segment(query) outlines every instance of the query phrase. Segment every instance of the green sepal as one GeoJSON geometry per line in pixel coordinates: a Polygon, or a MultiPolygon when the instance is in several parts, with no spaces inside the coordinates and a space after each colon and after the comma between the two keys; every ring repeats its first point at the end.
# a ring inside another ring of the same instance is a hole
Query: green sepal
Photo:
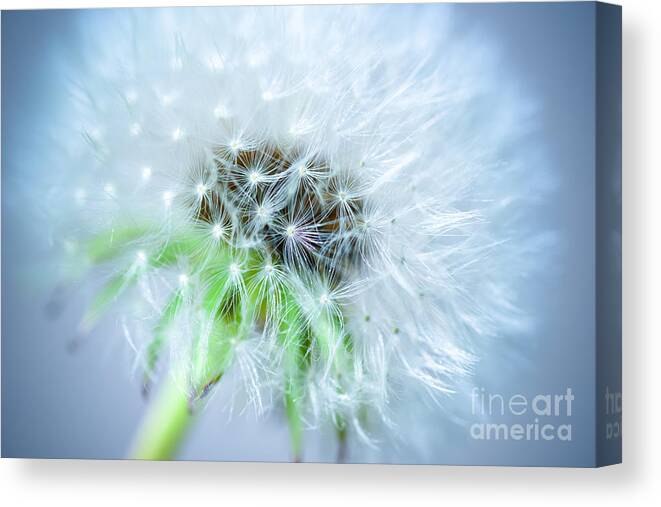
{"type": "Polygon", "coordinates": [[[148,234],[154,229],[147,226],[141,226],[133,225],[131,226],[113,228],[96,235],[87,242],[86,247],[86,254],[89,261],[94,264],[102,263],[113,259],[126,252],[126,246],[148,234]]]}
{"type": "Polygon", "coordinates": [[[153,337],[147,347],[146,353],[145,368],[143,384],[146,393],[150,384],[163,346],[167,337],[167,332],[177,315],[183,301],[183,294],[181,290],[177,290],[171,297],[163,309],[162,315],[154,329],[153,337]]]}
{"type": "Polygon", "coordinates": [[[207,395],[211,388],[215,386],[231,363],[234,344],[240,326],[235,322],[230,322],[219,319],[214,319],[211,331],[206,342],[199,340],[194,344],[195,352],[191,377],[192,385],[191,402],[197,401],[207,395]]]}
{"type": "MultiPolygon", "coordinates": [[[[140,274],[144,273],[146,269],[164,267],[175,263],[179,256],[190,252],[194,246],[190,240],[184,240],[167,242],[156,254],[145,259],[146,263],[145,267],[133,264],[123,273],[112,278],[101,290],[92,301],[81,322],[81,331],[85,333],[89,332],[117,298],[128,288],[136,282],[140,274]]],[[[112,251],[117,243],[113,244],[104,254],[99,250],[95,259],[103,259],[107,260],[118,253],[112,251]]],[[[124,228],[122,237],[127,241],[130,235],[124,228]]]]}
{"type": "Polygon", "coordinates": [[[284,402],[289,429],[293,456],[295,461],[300,461],[302,456],[303,416],[305,409],[305,380],[310,364],[310,332],[301,309],[296,300],[287,289],[281,288],[281,318],[279,323],[278,338],[284,352],[283,356],[285,373],[284,402]]]}
{"type": "Polygon", "coordinates": [[[126,289],[134,284],[137,278],[135,271],[129,271],[113,277],[101,290],[95,297],[82,318],[80,325],[80,332],[85,333],[90,332],[110,306],[126,289]]]}

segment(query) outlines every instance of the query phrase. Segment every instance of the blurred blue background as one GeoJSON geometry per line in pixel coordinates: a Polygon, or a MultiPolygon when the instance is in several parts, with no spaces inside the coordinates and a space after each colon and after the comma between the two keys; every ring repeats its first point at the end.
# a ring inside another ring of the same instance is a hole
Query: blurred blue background
{"type": "MultiPolygon", "coordinates": [[[[536,210],[541,228],[561,231],[564,245],[554,256],[554,265],[533,282],[524,296],[542,311],[535,334],[524,340],[528,346],[515,360],[505,354],[492,354],[479,366],[491,393],[514,394],[563,393],[570,386],[576,397],[572,421],[574,434],[572,442],[472,442],[463,426],[448,430],[439,411],[439,437],[422,457],[406,447],[389,453],[387,460],[462,464],[561,465],[587,466],[594,455],[594,230],[594,72],[595,38],[593,4],[510,4],[457,4],[455,24],[496,42],[520,88],[539,101],[540,138],[544,141],[558,186],[550,199],[536,210]]],[[[23,207],[22,195],[26,186],[39,189],[48,140],[40,135],[39,122],[52,113],[64,96],[65,82],[53,53],[71,54],[78,41],[76,25],[77,11],[2,12],[2,455],[8,457],[83,458],[124,458],[145,407],[138,382],[131,378],[131,354],[115,325],[110,324],[72,353],[66,347],[80,316],[79,304],[70,304],[58,320],[50,320],[44,311],[49,295],[43,291],[44,270],[48,268],[48,240],[23,207]]],[[[180,457],[186,459],[261,460],[289,460],[289,446],[287,429],[277,412],[263,421],[237,413],[229,422],[219,395],[202,414],[180,457]]],[[[307,448],[306,460],[333,460],[334,454],[321,440],[307,448]]]]}

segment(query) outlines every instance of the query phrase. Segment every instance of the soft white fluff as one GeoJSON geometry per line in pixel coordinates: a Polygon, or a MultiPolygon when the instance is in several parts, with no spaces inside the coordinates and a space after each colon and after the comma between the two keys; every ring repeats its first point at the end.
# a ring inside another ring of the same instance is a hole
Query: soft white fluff
{"type": "MultiPolygon", "coordinates": [[[[448,9],[376,6],[186,9],[83,14],[86,42],[72,65],[72,108],[66,112],[73,132],[68,139],[69,167],[64,190],[68,232],[63,234],[81,272],[81,246],[93,236],[132,224],[150,224],[148,232],[124,244],[108,266],[128,282],[120,312],[141,363],[171,294],[181,290],[183,302],[169,328],[167,346],[172,363],[194,365],[200,341],[214,339],[210,314],[199,309],[212,281],[204,272],[222,244],[230,258],[216,266],[227,288],[244,298],[258,286],[268,305],[264,314],[242,305],[243,323],[229,338],[233,351],[223,368],[240,376],[249,399],[261,411],[286,392],[287,362],[277,331],[286,311],[278,286],[293,294],[312,333],[304,386],[298,397],[308,424],[340,418],[361,435],[370,433],[368,412],[388,421],[391,401],[422,385],[433,396],[449,394],[472,372],[485,341],[520,329],[529,322],[518,308],[517,290],[531,263],[525,215],[535,187],[534,167],[520,135],[526,128],[527,103],[508,92],[509,84],[488,47],[452,30],[448,9]],[[155,267],[150,258],[165,244],[192,232],[205,264],[182,250],[175,262],[155,267]],[[195,217],[205,199],[213,209],[215,191],[231,205],[202,221],[195,217]],[[296,203],[301,188],[323,200],[324,212],[306,215],[306,203],[296,203]],[[276,148],[287,161],[279,170],[269,169],[276,148]],[[348,336],[352,343],[346,361],[336,359],[348,336]],[[266,224],[276,239],[266,245],[262,232],[266,224]],[[250,154],[250,163],[236,162],[241,153],[250,154]],[[336,224],[323,230],[322,221],[332,220],[336,224]],[[308,256],[323,258],[311,267],[308,256]],[[258,275],[245,275],[259,263],[258,275]],[[271,190],[255,197],[260,186],[271,190]]],[[[99,315],[88,315],[84,330],[91,328],[99,315]]]]}

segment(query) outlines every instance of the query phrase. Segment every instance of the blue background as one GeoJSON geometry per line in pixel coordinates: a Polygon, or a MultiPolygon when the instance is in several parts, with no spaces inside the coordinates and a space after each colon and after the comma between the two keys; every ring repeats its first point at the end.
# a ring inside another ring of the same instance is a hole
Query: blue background
{"type": "MultiPolygon", "coordinates": [[[[21,194],[27,185],[38,187],[49,139],[41,138],[38,122],[56,109],[65,85],[52,49],[65,52],[77,44],[76,11],[2,12],[2,455],[17,457],[124,458],[145,407],[138,384],[130,377],[130,353],[112,325],[102,330],[72,355],[65,347],[78,320],[79,308],[71,304],[57,321],[48,319],[44,311],[48,296],[39,285],[40,269],[48,265],[48,242],[22,209],[21,194]]],[[[530,287],[527,297],[543,310],[540,321],[523,354],[510,366],[506,355],[488,357],[479,368],[489,380],[489,391],[509,395],[520,393],[531,397],[539,393],[561,393],[571,386],[576,397],[572,419],[574,434],[573,442],[479,442],[468,440],[466,428],[457,428],[455,437],[440,438],[424,461],[459,464],[592,465],[595,452],[594,350],[595,316],[594,209],[595,33],[593,4],[522,4],[465,4],[456,6],[456,23],[496,41],[523,90],[540,100],[540,132],[549,154],[549,163],[558,184],[551,199],[537,210],[540,225],[561,232],[563,243],[554,254],[554,264],[530,287]]],[[[289,460],[288,432],[277,414],[259,422],[248,416],[235,416],[229,423],[220,403],[210,403],[180,456],[187,459],[289,460]]],[[[332,458],[323,447],[310,449],[306,459],[320,460],[332,458]]],[[[422,459],[404,450],[397,461],[416,462],[422,459]]]]}

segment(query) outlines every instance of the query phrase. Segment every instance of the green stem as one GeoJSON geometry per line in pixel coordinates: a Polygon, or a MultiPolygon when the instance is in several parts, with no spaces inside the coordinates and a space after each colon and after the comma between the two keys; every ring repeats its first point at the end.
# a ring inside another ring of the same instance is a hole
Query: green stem
{"type": "Polygon", "coordinates": [[[153,401],[143,421],[134,444],[131,454],[134,459],[149,460],[169,460],[174,459],[194,418],[190,409],[189,398],[187,394],[173,376],[169,376],[153,401]]]}

